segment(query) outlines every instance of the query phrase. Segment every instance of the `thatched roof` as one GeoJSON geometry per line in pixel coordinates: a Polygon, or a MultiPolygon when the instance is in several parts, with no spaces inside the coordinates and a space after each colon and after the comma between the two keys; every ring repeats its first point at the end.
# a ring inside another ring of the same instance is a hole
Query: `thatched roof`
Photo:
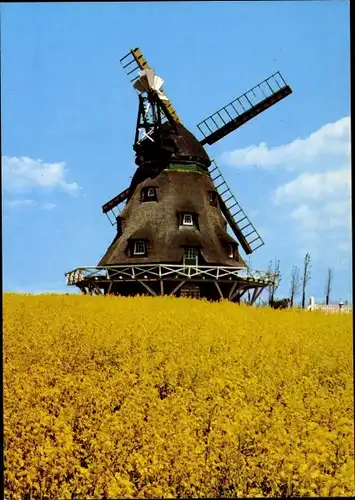
{"type": "Polygon", "coordinates": [[[130,235],[130,239],[133,240],[140,240],[149,241],[153,239],[156,231],[155,228],[149,227],[151,226],[147,226],[145,227],[140,227],[134,232],[130,235]]]}
{"type": "Polygon", "coordinates": [[[223,233],[221,233],[217,232],[217,235],[220,240],[224,245],[228,244],[232,244],[236,242],[235,241],[233,237],[229,235],[225,230],[223,233]]]}
{"type": "MultiPolygon", "coordinates": [[[[239,265],[236,260],[229,258],[229,253],[224,241],[236,241],[227,234],[225,227],[225,222],[219,207],[211,206],[209,200],[209,192],[215,189],[209,175],[195,172],[184,172],[169,170],[164,170],[154,180],[154,185],[157,189],[158,202],[140,202],[140,193],[142,188],[153,184],[150,179],[146,179],[137,186],[122,213],[122,235],[112,243],[98,265],[109,265],[133,263],[181,263],[183,258],[184,246],[200,246],[202,256],[207,264],[232,265],[239,265]],[[148,257],[131,257],[126,254],[128,244],[131,239],[147,239],[148,257]],[[177,212],[197,212],[199,230],[194,227],[179,226],[177,212]]],[[[246,267],[245,263],[240,257],[239,262],[241,266],[246,267]]]]}
{"type": "Polygon", "coordinates": [[[202,248],[204,242],[206,245],[205,237],[194,227],[188,227],[182,226],[177,230],[175,234],[172,238],[171,245],[173,247],[178,247],[183,248],[189,246],[193,246],[202,248]]]}

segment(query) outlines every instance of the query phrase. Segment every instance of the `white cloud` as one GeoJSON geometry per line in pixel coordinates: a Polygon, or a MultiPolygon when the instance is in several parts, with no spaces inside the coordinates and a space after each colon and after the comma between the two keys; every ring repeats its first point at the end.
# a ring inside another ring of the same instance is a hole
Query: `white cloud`
{"type": "Polygon", "coordinates": [[[313,170],[316,164],[325,168],[329,165],[339,164],[336,159],[350,158],[350,117],[345,117],[335,122],[324,125],[320,129],[303,139],[298,138],[287,144],[269,148],[267,144],[262,143],[258,146],[254,145],[221,154],[220,161],[228,165],[238,167],[248,167],[252,166],[267,169],[272,169],[276,167],[291,171],[304,169],[304,167],[312,167],[313,170]]]}
{"type": "MultiPolygon", "coordinates": [[[[313,257],[328,263],[336,258],[336,253],[351,252],[351,166],[350,117],[344,117],[336,122],[327,124],[304,138],[298,138],[287,144],[271,147],[264,143],[225,153],[221,160],[233,167],[255,167],[275,172],[288,172],[289,179],[274,189],[270,197],[277,212],[271,215],[273,220],[278,220],[278,224],[285,237],[285,243],[296,250],[300,256],[309,251],[313,257]]],[[[276,176],[272,179],[277,180],[276,176]]]]}
{"type": "Polygon", "coordinates": [[[72,195],[76,195],[81,188],[76,182],[69,182],[66,180],[68,172],[65,162],[55,163],[46,163],[39,159],[35,160],[27,157],[10,157],[4,156],[2,159],[3,184],[6,190],[13,192],[25,192],[34,189],[44,189],[51,190],[58,189],[72,195]]]}
{"type": "MultiPolygon", "coordinates": [[[[291,158],[289,145],[277,148],[285,153],[284,162],[282,166],[286,168],[297,164],[306,170],[291,180],[277,187],[273,192],[272,199],[275,204],[292,224],[289,228],[291,234],[302,246],[307,248],[320,258],[329,259],[334,252],[345,252],[350,250],[348,242],[351,232],[351,209],[350,118],[348,117],[322,127],[307,138],[303,140],[303,147],[298,148],[299,159],[296,154],[291,158]],[[308,161],[312,157],[312,162],[308,161]]],[[[299,142],[293,140],[293,152],[297,150],[296,146],[299,142]]]]}
{"type": "Polygon", "coordinates": [[[15,200],[7,201],[6,204],[11,208],[16,208],[31,207],[36,205],[35,201],[30,199],[17,199],[19,200],[15,200]]]}
{"type": "Polygon", "coordinates": [[[303,173],[293,180],[278,187],[275,191],[273,196],[274,202],[278,204],[287,202],[289,203],[311,199],[316,200],[344,197],[345,198],[350,197],[351,172],[349,166],[339,170],[331,170],[321,173],[303,173]]]}
{"type": "Polygon", "coordinates": [[[350,228],[350,205],[348,201],[339,201],[337,202],[325,204],[318,207],[314,207],[304,204],[298,206],[291,212],[290,217],[300,223],[300,228],[305,232],[313,232],[318,238],[321,231],[330,231],[337,228],[350,228]]]}

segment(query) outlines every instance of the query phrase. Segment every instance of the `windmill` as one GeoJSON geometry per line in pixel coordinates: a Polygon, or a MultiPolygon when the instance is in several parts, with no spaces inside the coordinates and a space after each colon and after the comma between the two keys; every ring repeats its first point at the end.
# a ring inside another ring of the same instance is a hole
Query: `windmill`
{"type": "Polygon", "coordinates": [[[203,120],[197,127],[203,139],[198,140],[183,124],[162,87],[164,82],[148,64],[139,48],[135,48],[121,59],[121,64],[138,95],[138,114],[133,147],[137,168],[129,186],[102,206],[102,210],[117,229],[111,244],[97,266],[77,269],[66,274],[68,284],[78,286],[83,293],[133,295],[147,292],[151,295],[168,295],[204,297],[214,301],[224,297],[237,303],[247,290],[254,290],[251,302],[255,301],[261,292],[275,278],[268,273],[249,269],[242,257],[239,246],[249,256],[265,243],[230,190],[219,167],[209,156],[204,146],[212,145],[293,92],[278,72],[274,74],[203,120]],[[228,225],[235,237],[230,236],[227,231],[228,225]]]}

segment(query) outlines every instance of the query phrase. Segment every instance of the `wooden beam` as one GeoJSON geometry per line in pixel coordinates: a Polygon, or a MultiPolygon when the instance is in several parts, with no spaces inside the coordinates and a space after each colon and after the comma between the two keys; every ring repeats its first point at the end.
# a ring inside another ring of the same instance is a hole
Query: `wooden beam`
{"type": "Polygon", "coordinates": [[[223,299],[224,297],[219,285],[217,281],[214,282],[217,289],[221,298],[223,299]]]}
{"type": "Polygon", "coordinates": [[[229,293],[228,299],[229,298],[230,300],[234,292],[237,285],[237,282],[234,282],[229,293]]]}
{"type": "MultiPolygon", "coordinates": [[[[204,146],[206,144],[212,145],[219,140],[238,128],[242,125],[273,105],[286,97],[292,93],[292,89],[287,85],[275,92],[233,119],[222,126],[208,136],[201,140],[200,144],[204,146]]],[[[213,114],[201,123],[205,123],[209,119],[219,112],[213,114]]],[[[238,98],[238,100],[245,96],[247,98],[246,94],[250,93],[250,90],[238,98]]],[[[221,111],[227,107],[230,103],[220,110],[221,111]]],[[[265,83],[265,80],[258,85],[265,83]]]]}
{"type": "MultiPolygon", "coordinates": [[[[241,230],[237,224],[224,201],[218,193],[219,203],[221,210],[229,225],[235,235],[240,243],[243,249],[247,255],[251,254],[253,251],[241,230]]],[[[246,220],[250,223],[249,219],[246,220]]]]}
{"type": "Polygon", "coordinates": [[[156,296],[158,295],[145,283],[145,282],[137,280],[138,282],[142,284],[151,295],[156,296]]]}
{"type": "MultiPolygon", "coordinates": [[[[150,67],[143,55],[140,49],[138,47],[136,48],[131,50],[131,54],[132,54],[137,64],[141,70],[148,69],[150,69],[150,67]]],[[[175,121],[181,122],[181,121],[170,101],[167,97],[162,87],[161,86],[161,91],[165,96],[168,100],[164,100],[164,105],[167,107],[168,111],[175,121]]]]}
{"type": "Polygon", "coordinates": [[[90,282],[91,294],[100,295],[103,293],[97,284],[94,280],[91,280],[90,282]]]}
{"type": "Polygon", "coordinates": [[[175,294],[186,282],[187,281],[183,281],[179,283],[172,291],[169,295],[171,296],[175,294]]]}
{"type": "Polygon", "coordinates": [[[253,295],[251,299],[251,305],[253,305],[260,295],[264,289],[266,287],[261,287],[259,288],[255,288],[253,295]]]}
{"type": "Polygon", "coordinates": [[[119,204],[126,200],[129,194],[130,190],[131,189],[127,188],[102,206],[102,210],[105,214],[114,208],[119,204]]]}
{"type": "Polygon", "coordinates": [[[253,294],[250,300],[250,305],[252,305],[254,300],[255,300],[255,297],[258,290],[258,288],[254,288],[253,294]]]}
{"type": "Polygon", "coordinates": [[[160,280],[160,295],[164,296],[162,295],[164,295],[164,281],[162,280],[160,280]]]}
{"type": "MultiPolygon", "coordinates": [[[[233,294],[230,299],[230,300],[234,300],[238,294],[242,289],[242,287],[238,287],[238,288],[233,294]]],[[[246,290],[244,290],[244,292],[241,294],[245,293],[246,290]]]]}
{"type": "Polygon", "coordinates": [[[245,288],[241,293],[239,297],[240,300],[242,296],[247,292],[249,288],[245,288]]]}

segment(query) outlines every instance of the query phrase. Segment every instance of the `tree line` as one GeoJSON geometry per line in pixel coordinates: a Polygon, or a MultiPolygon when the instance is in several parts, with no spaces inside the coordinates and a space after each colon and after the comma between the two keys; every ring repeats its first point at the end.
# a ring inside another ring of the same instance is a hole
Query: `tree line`
{"type": "MultiPolygon", "coordinates": [[[[311,254],[306,253],[302,269],[299,267],[294,265],[292,269],[290,283],[290,295],[289,299],[290,307],[293,307],[296,301],[297,297],[301,295],[301,307],[306,308],[306,291],[311,279],[311,254]]],[[[268,288],[268,294],[269,304],[275,303],[275,295],[282,279],[282,274],[280,268],[280,260],[275,258],[274,261],[270,261],[268,269],[268,273],[273,274],[277,279],[268,288]]],[[[333,281],[333,270],[328,267],[325,283],[325,301],[326,305],[329,305],[333,281]]]]}

